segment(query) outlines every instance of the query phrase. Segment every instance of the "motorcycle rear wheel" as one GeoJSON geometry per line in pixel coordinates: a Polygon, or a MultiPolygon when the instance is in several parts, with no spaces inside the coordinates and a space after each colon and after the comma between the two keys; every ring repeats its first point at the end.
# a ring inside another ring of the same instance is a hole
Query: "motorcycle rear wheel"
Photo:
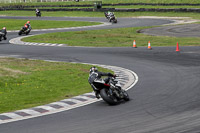
{"type": "Polygon", "coordinates": [[[30,32],[30,30],[26,32],[26,34],[27,36],[30,32]]]}
{"type": "Polygon", "coordinates": [[[100,90],[100,94],[102,98],[102,99],[110,105],[116,105],[118,102],[117,98],[111,95],[110,94],[108,89],[102,89],[100,90]]]}

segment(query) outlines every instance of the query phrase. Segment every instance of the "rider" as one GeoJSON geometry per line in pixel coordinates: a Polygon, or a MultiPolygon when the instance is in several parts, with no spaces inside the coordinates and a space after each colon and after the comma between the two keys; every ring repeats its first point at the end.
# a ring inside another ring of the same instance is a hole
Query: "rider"
{"type": "Polygon", "coordinates": [[[40,11],[37,7],[35,11],[36,13],[37,16],[37,13],[40,13],[40,11]]]}
{"type": "Polygon", "coordinates": [[[112,13],[113,12],[108,11],[107,15],[110,16],[112,13]]]}
{"type": "MultiPolygon", "coordinates": [[[[96,82],[99,81],[105,80],[103,81],[106,83],[108,83],[109,79],[110,78],[101,79],[102,76],[108,76],[115,77],[116,75],[115,74],[100,72],[101,71],[97,71],[99,70],[94,66],[90,68],[90,72],[89,76],[88,81],[90,84],[91,85],[96,82]]],[[[95,93],[97,99],[98,98],[99,99],[100,98],[99,94],[99,90],[98,92],[92,85],[92,87],[95,93]]]]}
{"type": "Polygon", "coordinates": [[[27,28],[27,33],[31,28],[30,21],[27,21],[24,26],[25,27],[27,28]]]}
{"type": "Polygon", "coordinates": [[[108,11],[106,14],[106,18],[110,21],[112,20],[110,19],[114,16],[114,12],[112,12],[108,11]]]}
{"type": "Polygon", "coordinates": [[[28,26],[28,29],[31,25],[30,24],[30,21],[27,21],[24,26],[28,26]]]}
{"type": "Polygon", "coordinates": [[[6,40],[8,38],[6,37],[7,33],[6,26],[5,28],[4,26],[0,32],[4,34],[3,35],[4,40],[6,40]]]}
{"type": "Polygon", "coordinates": [[[106,18],[109,18],[111,13],[110,11],[106,12],[105,13],[106,18]]]}
{"type": "Polygon", "coordinates": [[[35,12],[37,12],[35,13],[40,12],[38,8],[37,7],[35,12]]]}

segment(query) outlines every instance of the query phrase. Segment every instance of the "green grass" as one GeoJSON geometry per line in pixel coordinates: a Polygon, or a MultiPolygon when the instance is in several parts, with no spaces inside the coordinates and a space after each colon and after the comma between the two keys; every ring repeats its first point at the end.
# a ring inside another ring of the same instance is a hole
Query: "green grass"
{"type": "MultiPolygon", "coordinates": [[[[103,4],[108,4],[125,3],[186,3],[195,4],[199,4],[200,2],[199,0],[161,0],[163,1],[159,0],[96,0],[93,1],[83,1],[77,2],[73,1],[69,2],[41,2],[43,3],[38,2],[34,3],[36,2],[28,3],[16,3],[8,4],[10,3],[5,4],[1,4],[1,6],[8,5],[32,5],[30,6],[37,5],[77,5],[92,4],[95,2],[94,1],[98,1],[102,1],[103,4]]],[[[33,1],[35,0],[31,0],[33,1]]]]}
{"type": "MultiPolygon", "coordinates": [[[[42,17],[49,17],[47,16],[55,17],[104,17],[104,16],[103,12],[92,12],[76,11],[59,11],[53,12],[47,11],[49,12],[43,11],[42,12],[42,17]]],[[[35,16],[35,12],[33,11],[0,11],[0,15],[13,16],[35,16]]]]}
{"type": "Polygon", "coordinates": [[[190,4],[195,3],[200,3],[200,1],[198,0],[100,0],[104,3],[192,3],[190,4]]]}
{"type": "Polygon", "coordinates": [[[33,42],[48,43],[56,43],[67,44],[70,46],[79,46],[110,47],[131,47],[132,45],[133,40],[136,40],[137,44],[137,46],[147,46],[148,41],[151,41],[152,46],[173,46],[178,42],[183,46],[192,46],[190,45],[200,46],[200,38],[196,37],[176,37],[158,36],[154,36],[146,35],[138,33],[136,32],[140,29],[146,28],[148,27],[138,27],[136,28],[128,28],[110,29],[100,30],[84,31],[68,32],[56,33],[52,33],[41,35],[34,36],[26,38],[23,39],[23,41],[33,42]],[[72,39],[72,38],[76,38],[77,39],[72,39]],[[56,38],[56,40],[54,39],[52,38],[56,38]]]}
{"type": "Polygon", "coordinates": [[[135,9],[142,8],[167,8],[165,9],[170,8],[170,9],[173,8],[200,8],[200,6],[156,6],[152,5],[154,6],[148,5],[143,6],[145,5],[134,5],[126,6],[128,5],[124,6],[103,6],[103,8],[137,8],[135,9]]]}
{"type": "MultiPolygon", "coordinates": [[[[200,17],[199,13],[193,13],[175,12],[115,12],[116,17],[130,17],[147,16],[157,16],[174,17],[191,17],[193,19],[200,19],[200,17]]],[[[42,12],[42,16],[62,17],[105,17],[103,12],[93,12],[75,11],[59,11],[57,12],[42,12]]],[[[0,15],[15,16],[35,16],[35,12],[31,11],[25,11],[27,12],[21,11],[0,11],[0,15]]]]}
{"type": "MultiPolygon", "coordinates": [[[[92,92],[92,89],[88,83],[87,78],[88,80],[89,69],[91,65],[76,64],[60,62],[49,62],[37,60],[18,59],[10,58],[0,58],[0,113],[12,111],[21,109],[28,108],[49,103],[63,99],[69,98],[74,96],[89,92],[92,92]]],[[[99,70],[108,72],[109,70],[98,67],[99,70]]]]}
{"type": "MultiPolygon", "coordinates": [[[[177,8],[200,8],[200,6],[179,6],[181,5],[177,6],[158,6],[152,5],[154,6],[148,5],[124,5],[122,6],[102,6],[102,8],[123,8],[121,9],[126,8],[128,8],[132,9],[132,8],[136,9],[141,8],[162,8],[166,9],[177,8]]],[[[41,7],[38,9],[75,9],[79,8],[77,9],[81,8],[79,9],[89,8],[93,8],[92,4],[91,6],[83,7],[77,7],[79,6],[73,7],[41,7]]],[[[35,8],[24,8],[26,9],[30,9],[35,10],[35,8]]]]}
{"type": "MultiPolygon", "coordinates": [[[[70,21],[58,21],[42,20],[29,20],[31,21],[31,25],[32,29],[40,29],[57,28],[74,27],[83,26],[87,26],[100,24],[102,23],[96,22],[86,22],[70,21]]],[[[3,28],[3,26],[7,27],[7,30],[18,30],[24,25],[27,20],[9,19],[0,19],[1,21],[0,20],[0,24],[3,28]]]]}
{"type": "MultiPolygon", "coordinates": [[[[53,5],[86,5],[91,4],[92,6],[94,2],[86,1],[82,2],[84,1],[77,2],[73,1],[74,2],[33,2],[21,3],[17,2],[19,3],[1,3],[0,7],[1,6],[13,6],[17,5],[30,6],[35,6],[46,5],[44,6],[53,5]]],[[[35,0],[31,0],[33,1],[35,0]]]]}

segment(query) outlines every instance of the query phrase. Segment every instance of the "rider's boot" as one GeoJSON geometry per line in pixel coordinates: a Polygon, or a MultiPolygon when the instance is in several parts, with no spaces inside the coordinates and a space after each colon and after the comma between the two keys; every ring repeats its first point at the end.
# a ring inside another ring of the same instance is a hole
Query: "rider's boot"
{"type": "Polygon", "coordinates": [[[96,98],[99,99],[100,97],[100,93],[98,91],[94,91],[95,93],[96,98]]]}
{"type": "Polygon", "coordinates": [[[6,36],[2,37],[5,39],[3,40],[7,40],[7,37],[6,36]]]}

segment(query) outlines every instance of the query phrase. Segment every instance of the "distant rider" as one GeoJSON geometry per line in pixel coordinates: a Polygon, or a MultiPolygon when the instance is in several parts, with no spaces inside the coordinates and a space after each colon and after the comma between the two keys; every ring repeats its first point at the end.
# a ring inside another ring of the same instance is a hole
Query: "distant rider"
{"type": "Polygon", "coordinates": [[[110,82],[109,81],[109,78],[108,77],[104,79],[101,79],[102,76],[108,76],[113,77],[117,76],[110,73],[106,73],[98,71],[98,69],[94,66],[90,68],[90,72],[89,76],[88,81],[92,87],[95,93],[97,99],[98,98],[99,99],[100,98],[99,94],[99,90],[98,92],[95,87],[92,86],[96,83],[94,82],[102,81],[102,80],[106,83],[110,82]]]}
{"type": "Polygon", "coordinates": [[[35,11],[36,15],[36,16],[41,16],[40,12],[40,11],[37,7],[35,11]],[[40,14],[40,15],[39,15],[39,14],[40,14]]]}
{"type": "Polygon", "coordinates": [[[105,16],[108,20],[109,18],[112,13],[109,11],[107,12],[105,12],[105,16]]]}
{"type": "Polygon", "coordinates": [[[114,12],[107,11],[109,12],[105,12],[105,15],[108,20],[111,21],[111,19],[114,15],[114,12]]]}
{"type": "Polygon", "coordinates": [[[7,36],[7,32],[6,27],[3,27],[1,31],[0,31],[3,35],[4,40],[6,40],[7,39],[6,34],[7,36]]]}
{"type": "Polygon", "coordinates": [[[40,12],[38,8],[37,7],[35,12],[38,13],[40,12]]]}
{"type": "Polygon", "coordinates": [[[107,15],[109,16],[113,14],[112,12],[108,11],[107,15]]]}

